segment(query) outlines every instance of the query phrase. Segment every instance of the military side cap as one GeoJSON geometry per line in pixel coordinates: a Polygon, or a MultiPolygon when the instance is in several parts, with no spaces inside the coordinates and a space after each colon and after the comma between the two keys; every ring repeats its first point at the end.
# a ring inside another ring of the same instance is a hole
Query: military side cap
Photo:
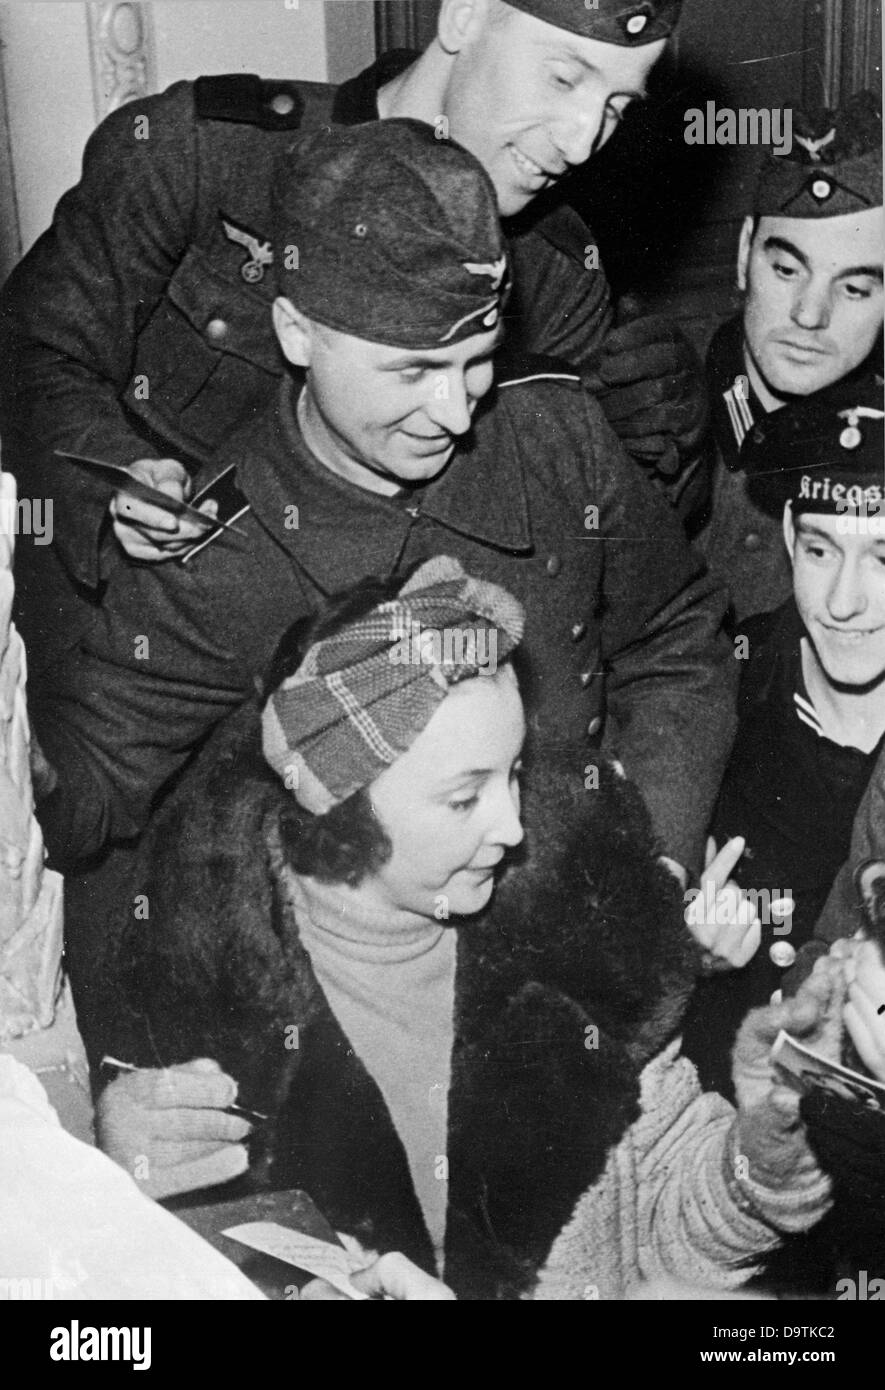
{"type": "Polygon", "coordinates": [[[625,46],[636,46],[666,39],[674,30],[683,0],[644,0],[640,3],[626,3],[622,0],[596,0],[592,5],[583,0],[505,0],[509,5],[551,25],[597,41],[625,46]]]}
{"type": "Polygon", "coordinates": [[[391,119],[349,127],[328,127],[299,139],[279,165],[274,187],[274,218],[279,288],[304,314],[326,326],[369,341],[414,350],[432,350],[493,329],[499,323],[506,286],[508,265],[493,183],[476,159],[453,141],[438,140],[432,127],[416,120],[391,119]]]}
{"type": "Polygon", "coordinates": [[[881,99],[870,91],[855,94],[841,109],[810,112],[794,109],[792,145],[789,154],[766,156],[761,169],[753,209],[756,216],[778,216],[796,218],[821,218],[838,216],[883,205],[881,99]]]}
{"type": "Polygon", "coordinates": [[[881,374],[869,371],[859,379],[846,380],[769,414],[748,433],[741,450],[741,461],[748,473],[748,491],[753,500],[771,514],[779,514],[789,501],[795,513],[808,512],[831,514],[868,511],[885,513],[885,393],[881,374]]]}

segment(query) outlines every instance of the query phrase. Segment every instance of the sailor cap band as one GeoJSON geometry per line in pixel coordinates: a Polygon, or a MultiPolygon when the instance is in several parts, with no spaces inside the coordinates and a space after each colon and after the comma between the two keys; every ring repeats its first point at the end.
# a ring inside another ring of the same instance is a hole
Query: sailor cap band
{"type": "Polygon", "coordinates": [[[741,449],[741,461],[747,472],[750,497],[772,514],[781,513],[785,502],[790,502],[795,513],[812,512],[837,515],[848,512],[885,513],[885,402],[881,376],[870,372],[859,380],[840,382],[804,400],[770,413],[750,431],[741,449]]]}

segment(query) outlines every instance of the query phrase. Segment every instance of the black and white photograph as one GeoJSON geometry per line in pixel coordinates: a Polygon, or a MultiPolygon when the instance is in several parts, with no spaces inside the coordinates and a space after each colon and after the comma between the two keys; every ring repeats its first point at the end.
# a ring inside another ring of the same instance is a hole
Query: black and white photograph
{"type": "MultiPolygon", "coordinates": [[[[227,1303],[329,1301],[576,1301],[620,1306],[586,1314],[604,1352],[634,1338],[657,1370],[722,1363],[839,1365],[878,1324],[864,1311],[843,1338],[840,1303],[885,1301],[885,507],[881,4],[869,0],[0,0],[0,1301],[41,1316],[24,1364],[103,1362],[163,1373],[174,1327],[224,1328],[227,1303]]],[[[264,1308],[249,1316],[251,1340],[291,1335],[291,1318],[264,1308]]]]}

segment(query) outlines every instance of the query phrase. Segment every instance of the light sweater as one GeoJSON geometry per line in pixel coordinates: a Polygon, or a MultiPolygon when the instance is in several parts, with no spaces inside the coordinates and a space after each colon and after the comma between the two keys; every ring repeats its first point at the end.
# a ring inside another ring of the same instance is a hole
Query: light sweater
{"type": "Polygon", "coordinates": [[[693,1064],[680,1054],[678,1039],[647,1065],[641,1076],[641,1114],[610,1154],[603,1174],[580,1198],[571,1218],[554,1243],[532,1296],[543,1301],[624,1299],[635,1292],[641,1281],[674,1280],[716,1298],[717,1292],[736,1289],[761,1270],[765,1255],[781,1243],[782,1233],[808,1230],[831,1206],[830,1182],[820,1171],[793,1177],[786,1188],[774,1192],[736,1174],[733,1145],[734,1108],[717,1093],[702,1093],[693,1064]]]}
{"type": "Polygon", "coordinates": [[[300,937],[332,1011],[356,1053],[379,1088],[406,1153],[412,1179],[441,1271],[448,1195],[447,1140],[448,1101],[454,1033],[453,1020],[456,953],[456,932],[417,914],[368,908],[357,893],[329,886],[290,872],[289,886],[300,937]]]}

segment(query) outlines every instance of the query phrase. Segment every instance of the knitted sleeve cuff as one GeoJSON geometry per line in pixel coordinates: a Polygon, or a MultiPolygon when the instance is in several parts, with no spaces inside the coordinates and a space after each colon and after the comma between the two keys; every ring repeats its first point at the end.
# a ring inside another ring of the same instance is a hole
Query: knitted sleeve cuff
{"type": "Polygon", "coordinates": [[[816,1167],[808,1172],[796,1172],[785,1186],[776,1188],[750,1177],[748,1160],[740,1148],[739,1123],[737,1116],[729,1130],[723,1153],[723,1173],[728,1194],[735,1206],[748,1217],[758,1220],[774,1231],[791,1234],[808,1230],[824,1216],[832,1204],[832,1185],[828,1176],[816,1167]]]}

